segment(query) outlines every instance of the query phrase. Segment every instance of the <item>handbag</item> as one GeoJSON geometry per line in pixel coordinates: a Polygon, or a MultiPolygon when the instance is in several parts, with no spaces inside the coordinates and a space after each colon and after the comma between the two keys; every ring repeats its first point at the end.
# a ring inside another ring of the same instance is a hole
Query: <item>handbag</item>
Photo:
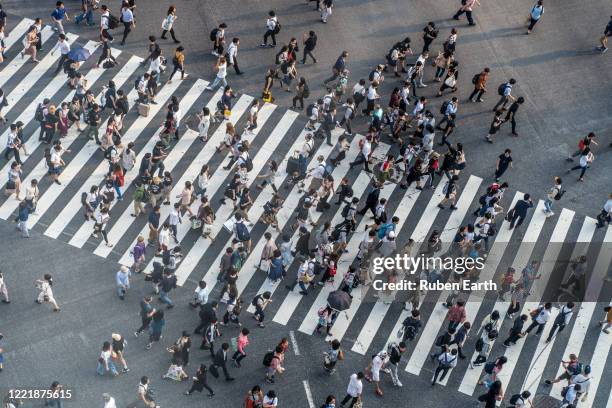
{"type": "Polygon", "coordinates": [[[454,76],[450,76],[445,79],[444,84],[448,86],[449,87],[454,88],[456,84],[456,80],[454,76]]]}
{"type": "Polygon", "coordinates": [[[353,408],[361,408],[363,407],[361,398],[359,396],[358,398],[353,405],[353,408]]]}
{"type": "Polygon", "coordinates": [[[14,180],[8,180],[6,186],[6,190],[15,190],[16,188],[16,184],[14,180]]]}

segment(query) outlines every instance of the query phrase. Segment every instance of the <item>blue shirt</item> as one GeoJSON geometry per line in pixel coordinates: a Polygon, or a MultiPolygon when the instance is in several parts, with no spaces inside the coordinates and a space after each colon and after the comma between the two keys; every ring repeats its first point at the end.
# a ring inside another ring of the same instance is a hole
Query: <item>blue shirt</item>
{"type": "Polygon", "coordinates": [[[116,274],[116,282],[117,286],[122,286],[129,287],[129,271],[128,273],[124,273],[120,271],[119,270],[116,274]]]}
{"type": "Polygon", "coordinates": [[[63,8],[56,8],[51,15],[55,20],[60,20],[60,21],[64,19],[66,12],[67,11],[63,8]]]}
{"type": "Polygon", "coordinates": [[[159,227],[160,219],[160,214],[153,211],[149,214],[148,220],[148,224],[149,222],[153,227],[157,228],[159,227]]]}
{"type": "Polygon", "coordinates": [[[334,68],[338,71],[342,72],[345,68],[345,61],[343,56],[340,56],[337,60],[334,66],[334,68]]]}
{"type": "Polygon", "coordinates": [[[544,12],[544,7],[536,4],[532,9],[531,14],[531,18],[534,20],[539,20],[544,12]]]}

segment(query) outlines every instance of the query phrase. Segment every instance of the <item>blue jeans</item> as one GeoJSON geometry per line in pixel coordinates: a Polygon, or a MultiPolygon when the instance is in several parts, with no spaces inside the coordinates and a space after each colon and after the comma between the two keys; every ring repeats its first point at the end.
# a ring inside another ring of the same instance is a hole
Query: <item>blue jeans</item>
{"type": "Polygon", "coordinates": [[[300,154],[299,159],[300,170],[300,174],[303,178],[306,175],[307,171],[307,164],[308,166],[307,157],[300,154]]]}
{"type": "Polygon", "coordinates": [[[126,288],[125,290],[123,286],[117,286],[117,295],[120,297],[125,296],[126,292],[126,288]]]}
{"type": "Polygon", "coordinates": [[[159,295],[160,301],[170,306],[173,306],[173,302],[166,292],[160,290],[159,295]]]}
{"type": "Polygon", "coordinates": [[[94,24],[93,19],[93,9],[89,8],[88,8],[87,12],[85,12],[75,17],[75,22],[76,24],[80,24],[85,19],[88,25],[92,25],[94,24]]]}
{"type": "Polygon", "coordinates": [[[223,78],[215,77],[214,81],[213,82],[210,86],[210,88],[214,90],[220,84],[221,84],[223,88],[227,87],[227,82],[225,78],[223,78]]]}
{"type": "MultiPolygon", "coordinates": [[[[116,368],[113,362],[109,359],[108,363],[109,371],[110,371],[112,375],[117,375],[118,373],[116,368]]],[[[96,368],[97,373],[101,376],[105,374],[105,367],[103,363],[98,362],[97,369],[96,368]]]]}
{"type": "Polygon", "coordinates": [[[122,200],[123,196],[121,192],[121,187],[117,185],[114,186],[114,187],[117,194],[117,198],[118,200],[122,200]]]}
{"type": "Polygon", "coordinates": [[[547,213],[551,213],[552,211],[552,209],[553,201],[549,199],[545,199],[544,204],[546,214],[547,213]]]}

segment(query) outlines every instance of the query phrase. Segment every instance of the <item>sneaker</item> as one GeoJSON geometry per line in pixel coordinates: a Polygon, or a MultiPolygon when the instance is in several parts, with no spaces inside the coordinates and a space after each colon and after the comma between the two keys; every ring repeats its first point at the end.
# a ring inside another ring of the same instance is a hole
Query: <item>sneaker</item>
{"type": "Polygon", "coordinates": [[[398,380],[395,385],[398,387],[403,387],[403,384],[398,380]]]}
{"type": "Polygon", "coordinates": [[[122,373],[126,373],[130,371],[131,370],[127,367],[125,367],[124,369],[123,367],[122,373]]]}
{"type": "Polygon", "coordinates": [[[135,337],[139,337],[139,335],[140,333],[136,331],[135,333],[134,331],[134,335],[135,337]]]}

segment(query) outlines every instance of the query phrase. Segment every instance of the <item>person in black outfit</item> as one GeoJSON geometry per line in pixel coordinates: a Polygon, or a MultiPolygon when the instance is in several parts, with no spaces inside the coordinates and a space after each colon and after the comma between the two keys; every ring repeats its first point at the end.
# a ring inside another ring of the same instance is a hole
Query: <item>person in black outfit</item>
{"type": "Polygon", "coordinates": [[[427,53],[429,52],[431,43],[436,39],[438,35],[438,31],[435,27],[435,23],[433,22],[428,22],[427,26],[423,29],[424,34],[423,35],[423,39],[424,43],[422,51],[422,54],[427,53]]]}
{"type": "Polygon", "coordinates": [[[185,392],[185,395],[191,395],[195,391],[201,392],[205,387],[209,393],[208,396],[212,398],[215,395],[214,392],[207,382],[207,368],[205,364],[200,364],[200,366],[193,378],[193,382],[191,388],[185,392]]]}
{"type": "Polygon", "coordinates": [[[501,177],[512,164],[513,160],[511,156],[511,149],[505,149],[504,153],[498,156],[498,159],[496,165],[495,177],[495,181],[498,182],[501,177]]]}
{"type": "Polygon", "coordinates": [[[440,347],[440,351],[436,353],[435,352],[430,354],[430,358],[434,361],[437,358],[443,353],[447,352],[454,336],[456,332],[456,328],[449,328],[447,332],[441,335],[437,338],[435,344],[440,347]]]}
{"type": "Polygon", "coordinates": [[[511,131],[512,131],[512,135],[517,136],[519,135],[516,132],[516,123],[515,119],[516,113],[521,104],[522,104],[526,101],[523,97],[519,97],[516,101],[511,104],[509,108],[503,123],[510,121],[512,126],[511,131]]]}
{"type": "MultiPolygon", "coordinates": [[[[349,198],[353,196],[353,190],[349,184],[350,182],[347,177],[343,177],[340,182],[340,185],[337,193],[338,195],[338,201],[334,205],[341,205],[341,203],[348,203],[345,198],[349,198]]],[[[358,204],[359,199],[355,196],[358,204]]],[[[354,199],[352,204],[356,204],[354,199]]]]}
{"type": "Polygon", "coordinates": [[[523,199],[518,201],[512,210],[512,216],[510,224],[509,229],[513,229],[515,226],[518,227],[522,224],[527,214],[527,210],[533,206],[533,204],[529,194],[525,194],[523,199]]]}
{"type": "Polygon", "coordinates": [[[517,318],[514,322],[512,327],[509,332],[509,336],[503,343],[504,347],[510,347],[511,343],[513,345],[520,339],[523,328],[525,323],[528,319],[528,317],[525,313],[517,318]]]}
{"type": "Polygon", "coordinates": [[[231,377],[227,369],[227,365],[229,345],[228,343],[223,343],[221,347],[215,355],[212,365],[216,367],[221,367],[225,376],[226,381],[234,381],[234,377],[231,377]]]}
{"type": "Polygon", "coordinates": [[[491,385],[488,390],[488,392],[478,397],[478,401],[486,403],[485,408],[495,408],[496,406],[497,398],[503,395],[502,384],[500,380],[495,380],[491,385]]]}
{"type": "Polygon", "coordinates": [[[100,56],[95,66],[95,68],[99,68],[102,63],[109,58],[114,64],[118,64],[112,53],[110,45],[110,42],[106,36],[102,35],[100,35],[100,40],[102,44],[102,51],[100,56]]]}
{"type": "Polygon", "coordinates": [[[299,237],[295,249],[294,256],[297,254],[307,257],[309,256],[309,250],[310,232],[304,227],[299,228],[299,237]]]}
{"type": "Polygon", "coordinates": [[[381,189],[382,185],[375,181],[371,188],[371,190],[368,194],[365,205],[359,212],[360,215],[364,216],[369,208],[374,215],[376,215],[376,207],[378,204],[381,189]]]}
{"type": "Polygon", "coordinates": [[[313,63],[317,63],[317,61],[312,52],[315,48],[317,43],[317,37],[314,31],[309,31],[308,37],[303,41],[304,46],[302,64],[306,64],[306,56],[310,56],[311,59],[312,57],[313,63]]]}
{"type": "Polygon", "coordinates": [[[212,301],[212,302],[201,305],[199,313],[200,320],[200,324],[195,328],[194,333],[198,334],[202,333],[202,329],[207,328],[213,320],[217,320],[216,312],[218,308],[218,304],[216,301],[212,301]]]}

